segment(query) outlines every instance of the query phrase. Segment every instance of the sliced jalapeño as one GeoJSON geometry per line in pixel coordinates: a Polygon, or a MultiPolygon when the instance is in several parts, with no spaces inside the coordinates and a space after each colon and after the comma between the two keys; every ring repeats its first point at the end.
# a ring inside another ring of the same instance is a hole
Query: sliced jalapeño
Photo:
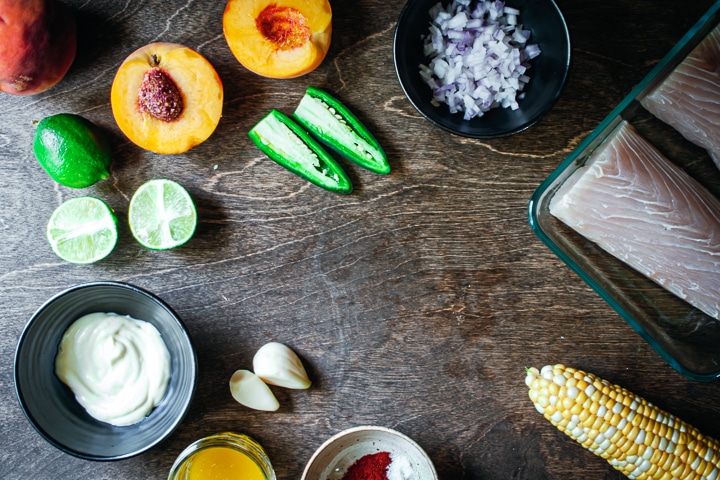
{"type": "Polygon", "coordinates": [[[307,130],[332,149],[362,167],[378,174],[389,174],[390,166],[386,155],[379,143],[354,114],[341,102],[329,94],[315,87],[309,86],[293,115],[296,120],[307,130]]]}
{"type": "Polygon", "coordinates": [[[330,154],[299,125],[288,116],[276,110],[272,110],[249,131],[248,135],[258,148],[271,159],[288,170],[318,186],[337,193],[348,194],[352,191],[352,183],[346,173],[330,154]]]}

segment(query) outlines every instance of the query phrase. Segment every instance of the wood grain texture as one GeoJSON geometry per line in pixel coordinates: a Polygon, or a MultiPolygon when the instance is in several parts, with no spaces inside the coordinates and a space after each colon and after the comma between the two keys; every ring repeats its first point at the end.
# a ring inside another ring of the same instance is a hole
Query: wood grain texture
{"type": "Polygon", "coordinates": [[[224,1],[68,0],[79,20],[79,54],[65,80],[46,93],[26,98],[0,95],[0,289],[4,308],[0,312],[0,479],[164,479],[180,450],[201,436],[227,430],[247,433],[263,443],[281,480],[298,479],[308,458],[325,439],[343,429],[365,424],[393,427],[412,437],[430,454],[443,480],[602,480],[624,478],[603,461],[567,439],[533,409],[524,384],[524,367],[563,362],[617,382],[718,438],[720,434],[720,383],[694,383],[675,372],[617,314],[544,246],[527,225],[527,204],[535,189],[679,39],[713,2],[558,0],[571,31],[573,60],[569,81],[559,101],[541,123],[514,137],[489,141],[463,139],[434,128],[415,111],[403,95],[393,68],[392,38],[403,1],[333,1],[333,44],[321,68],[302,78],[277,81],[256,76],[239,66],[224,41],[221,23],[224,1]],[[76,459],[53,448],[36,433],[23,416],[15,396],[12,366],[16,342],[26,321],[47,298],[72,285],[94,280],[124,280],[152,290],[174,307],[189,327],[201,366],[197,394],[187,418],[167,441],[137,458],[101,464],[76,459]],[[182,155],[162,156],[143,151],[125,139],[113,120],[108,96],[116,68],[131,51],[159,40],[183,43],[203,53],[217,69],[226,90],[223,117],[212,139],[182,155]],[[309,83],[326,89],[342,99],[375,134],[388,153],[394,172],[384,177],[348,166],[356,191],[350,196],[333,195],[298,179],[265,158],[249,141],[246,133],[271,107],[291,113],[309,83]],[[110,179],[80,192],[55,185],[35,162],[31,147],[35,121],[60,111],[81,114],[109,132],[115,156],[110,179]],[[197,202],[200,221],[195,238],[180,249],[164,252],[145,251],[133,240],[125,223],[129,198],[140,184],[158,176],[182,182],[197,202]],[[81,192],[104,198],[122,219],[118,247],[107,259],[90,266],[69,265],[55,258],[44,237],[45,223],[56,206],[81,192]],[[233,370],[251,367],[252,354],[268,340],[286,343],[299,353],[315,383],[308,391],[275,390],[282,408],[272,413],[250,411],[233,401],[227,385],[233,370]]]}

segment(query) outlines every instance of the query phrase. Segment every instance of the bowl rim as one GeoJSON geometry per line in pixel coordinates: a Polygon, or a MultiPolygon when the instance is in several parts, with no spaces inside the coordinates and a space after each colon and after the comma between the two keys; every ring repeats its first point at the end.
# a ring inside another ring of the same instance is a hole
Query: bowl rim
{"type": "MultiPolygon", "coordinates": [[[[417,5],[417,0],[407,0],[398,17],[393,37],[393,61],[396,77],[406,98],[415,110],[432,125],[450,133],[467,138],[482,139],[491,139],[509,137],[522,132],[537,124],[553,107],[557,102],[567,83],[572,64],[572,48],[570,32],[564,16],[555,0],[545,0],[557,15],[563,30],[564,48],[566,54],[562,67],[562,74],[553,95],[545,100],[544,107],[537,111],[533,117],[513,128],[490,134],[475,133],[458,130],[437,120],[422,109],[409,93],[399,64],[398,45],[399,32],[411,8],[417,5]]],[[[446,4],[452,0],[436,0],[433,4],[439,2],[446,4]]],[[[459,112],[454,115],[461,115],[459,112]]]]}
{"type": "Polygon", "coordinates": [[[368,425],[360,425],[343,430],[333,435],[323,442],[314,452],[306,464],[300,480],[309,480],[308,475],[311,468],[318,458],[328,446],[340,439],[348,435],[359,432],[380,432],[389,434],[398,437],[419,451],[427,460],[432,474],[435,480],[439,479],[435,466],[427,452],[414,440],[401,432],[387,427],[368,425]]]}
{"type": "Polygon", "coordinates": [[[126,459],[142,454],[166,440],[177,428],[186,416],[191,406],[197,390],[198,364],[197,355],[189,332],[183,320],[172,307],[158,296],[146,289],[127,282],[102,280],[83,283],[71,286],[53,295],[36,309],[24,326],[18,338],[13,360],[13,381],[15,393],[21,410],[33,429],[45,440],[59,450],[81,459],[96,461],[113,461],[126,459]],[[192,366],[192,388],[185,404],[182,408],[182,413],[165,431],[162,435],[140,448],[122,455],[97,455],[87,454],[68,447],[57,440],[39,424],[28,410],[21,387],[22,381],[19,382],[18,366],[22,349],[27,341],[28,332],[38,316],[60,298],[72,292],[89,288],[110,286],[130,290],[149,298],[158,304],[168,312],[178,325],[191,346],[192,366]]]}

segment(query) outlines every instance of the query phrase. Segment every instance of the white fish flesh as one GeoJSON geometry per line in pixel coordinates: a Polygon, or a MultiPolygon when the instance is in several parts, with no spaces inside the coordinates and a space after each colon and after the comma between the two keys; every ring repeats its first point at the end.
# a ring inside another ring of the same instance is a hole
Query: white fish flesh
{"type": "Polygon", "coordinates": [[[720,168],[720,25],[712,30],[668,76],[646,96],[640,102],[642,106],[655,116],[672,127],[693,143],[707,150],[716,165],[720,168]]]}
{"type": "Polygon", "coordinates": [[[614,256],[711,317],[720,320],[720,201],[697,181],[668,160],[627,122],[623,120],[615,131],[559,189],[550,202],[550,212],[564,223],[614,256]]]}

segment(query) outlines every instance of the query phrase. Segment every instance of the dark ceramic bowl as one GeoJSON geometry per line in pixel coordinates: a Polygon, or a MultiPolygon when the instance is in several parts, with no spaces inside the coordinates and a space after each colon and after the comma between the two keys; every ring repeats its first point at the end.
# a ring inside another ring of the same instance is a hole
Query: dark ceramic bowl
{"type": "MultiPolygon", "coordinates": [[[[400,14],[395,33],[393,50],[396,72],[403,91],[415,109],[434,125],[458,135],[474,138],[493,138],[509,136],[520,132],[537,123],[554,105],[565,85],[570,63],[570,44],[568,30],[563,16],[553,0],[507,0],[506,5],[520,9],[519,23],[531,31],[530,43],[537,43],[542,53],[530,61],[531,66],[526,73],[531,79],[524,90],[526,97],[518,101],[520,109],[494,108],[480,116],[465,121],[462,113],[450,113],[449,108],[443,104],[436,106],[431,103],[432,91],[419,74],[419,64],[429,64],[430,59],[424,55],[421,37],[427,35],[431,19],[428,11],[439,0],[409,0],[400,14]]],[[[446,6],[450,1],[443,0],[446,6]]]]}
{"type": "Polygon", "coordinates": [[[122,459],[137,455],[153,447],[168,437],[180,423],[188,409],[195,391],[197,375],[197,361],[191,341],[181,320],[171,308],[156,296],[140,288],[125,283],[109,282],[94,282],[69,288],[50,299],[36,311],[23,330],[16,349],[14,371],[15,388],[21,407],[32,426],[50,443],[64,452],[85,459],[102,461],[122,459]],[[57,378],[54,372],[54,363],[58,345],[64,333],[73,322],[83,315],[94,312],[113,312],[150,322],[158,329],[170,353],[171,367],[171,379],[164,398],[147,417],[134,425],[119,427],[95,420],[76,400],[71,390],[57,378]]]}

